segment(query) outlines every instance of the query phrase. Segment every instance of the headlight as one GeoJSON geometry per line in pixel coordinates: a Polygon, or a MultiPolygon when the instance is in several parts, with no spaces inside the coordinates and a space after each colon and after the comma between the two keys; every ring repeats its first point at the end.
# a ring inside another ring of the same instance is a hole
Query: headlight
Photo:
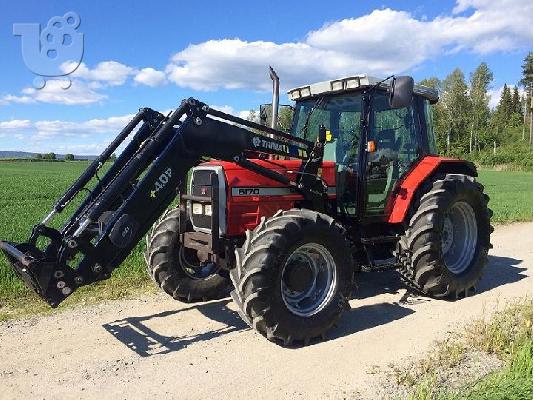
{"type": "Polygon", "coordinates": [[[212,206],[210,205],[205,205],[204,210],[204,214],[207,216],[212,216],[212,206]]]}
{"type": "Polygon", "coordinates": [[[193,214],[203,214],[203,208],[202,204],[198,203],[193,203],[192,206],[192,210],[193,214]]]}

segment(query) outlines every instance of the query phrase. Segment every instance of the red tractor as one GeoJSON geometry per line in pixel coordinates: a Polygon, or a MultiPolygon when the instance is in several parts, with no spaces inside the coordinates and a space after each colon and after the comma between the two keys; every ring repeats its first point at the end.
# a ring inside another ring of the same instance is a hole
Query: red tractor
{"type": "Polygon", "coordinates": [[[490,212],[482,186],[474,180],[478,173],[471,162],[437,156],[430,106],[439,100],[435,91],[415,84],[411,77],[391,77],[382,81],[363,74],[291,89],[288,94],[295,103],[291,132],[275,130],[278,110],[277,77],[273,73],[274,85],[272,128],[218,111],[190,97],[168,117],[148,108],[142,109],[59,200],[45,219],[35,226],[27,243],[0,242],[0,246],[18,275],[53,308],[80,286],[108,278],[152,226],[147,238],[146,261],[151,277],[166,293],[183,302],[204,301],[228,295],[229,289],[244,321],[267,338],[285,345],[324,336],[348,305],[355,282],[355,273],[361,270],[395,268],[413,289],[436,298],[456,298],[468,295],[482,275],[490,246],[490,212]],[[126,138],[134,136],[116,160],[82,200],[78,208],[60,231],[47,226],[48,222],[79,194],[126,138]],[[41,238],[49,240],[45,247],[36,245],[41,238]],[[165,211],[176,198],[179,205],[165,211]]]}

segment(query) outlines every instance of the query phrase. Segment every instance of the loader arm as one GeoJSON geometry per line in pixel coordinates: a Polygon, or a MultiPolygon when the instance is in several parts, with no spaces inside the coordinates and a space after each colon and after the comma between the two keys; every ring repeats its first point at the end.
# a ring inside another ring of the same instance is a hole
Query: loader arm
{"type": "Polygon", "coordinates": [[[188,171],[205,157],[231,161],[297,190],[318,209],[325,209],[327,205],[326,189],[320,179],[302,179],[316,174],[322,162],[325,134],[322,128],[315,143],[212,109],[205,104],[191,98],[186,100],[168,117],[148,108],[143,108],[104,151],[87,169],[56,203],[51,211],[42,222],[34,226],[28,242],[19,244],[0,240],[0,247],[17,274],[42,298],[52,307],[56,307],[78,287],[109,278],[112,271],[120,265],[152,225],[184,187],[188,171]],[[79,194],[113,153],[139,127],[129,143],[60,231],[46,225],[55,215],[61,212],[79,194]],[[290,181],[286,176],[265,168],[246,157],[251,152],[257,155],[279,155],[303,160],[300,173],[295,181],[290,181]],[[44,237],[50,242],[44,249],[37,248],[37,240],[44,237]]]}

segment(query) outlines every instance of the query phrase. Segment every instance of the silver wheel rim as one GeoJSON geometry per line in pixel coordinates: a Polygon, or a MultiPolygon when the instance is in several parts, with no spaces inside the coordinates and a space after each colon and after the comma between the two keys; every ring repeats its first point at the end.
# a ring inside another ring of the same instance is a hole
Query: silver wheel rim
{"type": "Polygon", "coordinates": [[[308,243],[299,247],[291,253],[284,265],[281,276],[281,292],[284,303],[290,312],[298,316],[307,317],[311,316],[321,311],[330,301],[334,293],[336,285],[336,272],[335,263],[331,254],[324,246],[316,243],[308,243]],[[286,284],[285,277],[286,269],[294,263],[299,263],[301,267],[308,268],[311,273],[311,282],[307,287],[300,291],[293,290],[286,284]]]}
{"type": "Polygon", "coordinates": [[[452,205],[445,216],[442,234],[441,244],[444,262],[447,268],[454,274],[458,275],[464,272],[470,265],[474,257],[478,235],[478,231],[475,213],[471,205],[464,201],[458,201],[452,205]]]}

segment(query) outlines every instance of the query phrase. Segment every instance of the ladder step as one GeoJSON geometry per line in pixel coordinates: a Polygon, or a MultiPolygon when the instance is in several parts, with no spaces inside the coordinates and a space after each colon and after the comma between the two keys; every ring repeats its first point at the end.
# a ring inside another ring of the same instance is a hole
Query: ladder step
{"type": "Polygon", "coordinates": [[[382,236],[365,238],[361,238],[360,240],[362,244],[369,244],[386,243],[395,242],[399,241],[400,237],[396,235],[393,235],[389,236],[382,236]]]}

